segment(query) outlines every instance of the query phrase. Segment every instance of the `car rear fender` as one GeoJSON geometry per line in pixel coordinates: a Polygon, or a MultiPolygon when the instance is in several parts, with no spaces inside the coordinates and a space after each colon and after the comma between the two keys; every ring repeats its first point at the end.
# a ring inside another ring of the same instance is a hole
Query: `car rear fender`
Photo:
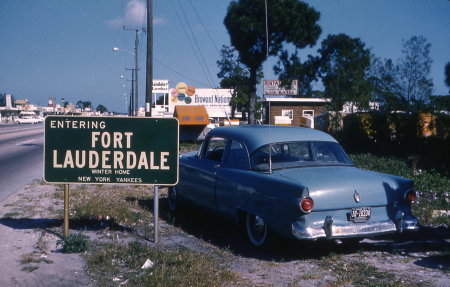
{"type": "Polygon", "coordinates": [[[238,185],[238,205],[235,207],[238,219],[241,212],[250,213],[263,217],[267,222],[277,222],[282,220],[289,221],[294,220],[302,214],[299,207],[299,203],[301,198],[308,195],[308,190],[304,187],[290,181],[276,180],[269,174],[261,174],[251,178],[247,178],[248,184],[242,183],[238,185]]]}

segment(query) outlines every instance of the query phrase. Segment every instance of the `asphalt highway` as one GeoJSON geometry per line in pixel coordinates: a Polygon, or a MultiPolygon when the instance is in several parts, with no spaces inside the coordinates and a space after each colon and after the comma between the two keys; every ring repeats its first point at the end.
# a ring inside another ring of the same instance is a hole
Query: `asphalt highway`
{"type": "Polygon", "coordinates": [[[3,202],[7,197],[16,192],[22,187],[35,179],[41,179],[43,172],[43,154],[44,132],[44,126],[41,122],[40,124],[14,125],[0,125],[0,202],[3,202]]]}

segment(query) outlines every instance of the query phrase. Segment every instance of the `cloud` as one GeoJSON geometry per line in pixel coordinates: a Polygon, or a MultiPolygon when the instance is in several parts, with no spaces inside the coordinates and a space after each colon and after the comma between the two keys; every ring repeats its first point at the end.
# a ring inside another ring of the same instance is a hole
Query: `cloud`
{"type": "Polygon", "coordinates": [[[153,20],[153,25],[161,25],[165,23],[166,22],[164,18],[158,17],[154,17],[153,20]]]}
{"type": "Polygon", "coordinates": [[[126,11],[125,9],[124,15],[108,21],[107,20],[106,24],[111,27],[118,28],[116,27],[131,26],[138,27],[146,25],[146,4],[140,1],[136,0],[132,0],[127,3],[126,11]]]}

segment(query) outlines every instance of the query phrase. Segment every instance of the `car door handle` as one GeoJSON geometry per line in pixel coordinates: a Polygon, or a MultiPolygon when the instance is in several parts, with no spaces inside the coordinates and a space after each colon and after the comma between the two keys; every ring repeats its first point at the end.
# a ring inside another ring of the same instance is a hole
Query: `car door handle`
{"type": "Polygon", "coordinates": [[[216,169],[220,168],[220,164],[218,164],[214,166],[216,169]]]}

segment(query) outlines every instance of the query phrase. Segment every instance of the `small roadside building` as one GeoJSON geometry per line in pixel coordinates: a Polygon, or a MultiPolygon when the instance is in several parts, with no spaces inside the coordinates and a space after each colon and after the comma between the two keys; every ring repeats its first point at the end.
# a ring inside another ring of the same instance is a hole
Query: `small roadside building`
{"type": "Polygon", "coordinates": [[[178,119],[179,123],[179,137],[181,142],[188,141],[195,141],[200,140],[204,137],[203,133],[206,127],[210,122],[206,108],[202,105],[179,105],[175,106],[175,110],[173,116],[178,119]]]}
{"type": "Polygon", "coordinates": [[[325,112],[326,112],[326,104],[330,102],[330,99],[326,98],[295,98],[273,97],[266,97],[258,101],[263,104],[263,121],[267,124],[300,126],[314,128],[314,117],[325,112]]]}

